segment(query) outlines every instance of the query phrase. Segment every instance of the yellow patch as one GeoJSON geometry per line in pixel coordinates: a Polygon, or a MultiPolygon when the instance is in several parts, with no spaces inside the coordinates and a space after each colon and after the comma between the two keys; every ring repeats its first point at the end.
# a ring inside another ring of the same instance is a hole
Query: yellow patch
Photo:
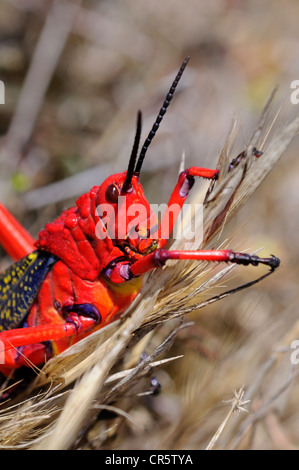
{"type": "Polygon", "coordinates": [[[143,279],[142,277],[138,277],[122,283],[117,284],[110,282],[106,280],[105,280],[111,289],[117,293],[125,296],[127,295],[131,295],[140,291],[143,286],[143,279]]]}

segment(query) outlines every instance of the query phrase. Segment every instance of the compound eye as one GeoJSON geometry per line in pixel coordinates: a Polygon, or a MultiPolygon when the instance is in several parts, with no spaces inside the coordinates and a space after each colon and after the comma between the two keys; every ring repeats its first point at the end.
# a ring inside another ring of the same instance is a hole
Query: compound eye
{"type": "Polygon", "coordinates": [[[116,203],[118,202],[118,198],[120,194],[120,192],[118,186],[115,184],[110,184],[107,188],[105,193],[106,199],[109,203],[116,203]]]}

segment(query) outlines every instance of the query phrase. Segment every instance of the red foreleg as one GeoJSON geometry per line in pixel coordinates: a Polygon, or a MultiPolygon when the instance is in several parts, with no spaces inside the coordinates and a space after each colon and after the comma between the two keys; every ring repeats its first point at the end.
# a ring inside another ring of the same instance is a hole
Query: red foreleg
{"type": "Polygon", "coordinates": [[[36,249],[34,245],[34,240],[31,236],[10,213],[0,202],[0,243],[8,254],[12,257],[13,260],[16,261],[27,255],[36,249]]]}
{"type": "Polygon", "coordinates": [[[129,267],[132,275],[139,276],[154,269],[162,266],[169,260],[198,260],[222,262],[229,262],[246,265],[251,264],[255,266],[261,263],[267,265],[273,270],[279,266],[279,259],[273,256],[269,258],[261,258],[257,256],[244,253],[237,253],[230,250],[207,250],[189,251],[185,250],[177,251],[171,251],[163,249],[160,249],[139,260],[129,267]]]}
{"type": "Polygon", "coordinates": [[[161,222],[161,224],[158,230],[157,237],[155,233],[152,237],[160,240],[159,247],[165,246],[173,229],[179,213],[188,195],[190,190],[194,184],[195,177],[199,177],[207,179],[217,179],[219,171],[218,170],[196,167],[191,167],[180,173],[178,181],[172,193],[168,203],[167,208],[161,222]]]}
{"type": "Polygon", "coordinates": [[[109,264],[104,271],[105,275],[114,283],[122,283],[134,277],[140,276],[152,270],[163,266],[169,260],[192,260],[205,261],[226,262],[230,262],[238,264],[257,266],[259,264],[263,264],[269,266],[273,270],[277,268],[280,262],[278,258],[272,256],[269,258],[261,258],[257,256],[244,253],[238,253],[231,250],[200,250],[194,251],[182,250],[172,251],[164,249],[159,249],[154,252],[147,255],[132,264],[127,261],[109,264]]]}
{"type": "MultiPolygon", "coordinates": [[[[169,238],[180,211],[188,195],[190,190],[194,184],[195,177],[200,177],[206,179],[218,179],[219,170],[210,169],[198,167],[191,167],[180,173],[178,181],[172,193],[160,226],[156,234],[154,234],[152,238],[159,239],[159,249],[165,246],[169,238]]],[[[246,157],[247,151],[244,151],[238,155],[235,159],[233,159],[229,165],[228,171],[231,171],[234,167],[238,166],[242,159],[246,157]]],[[[254,147],[252,150],[252,154],[258,159],[263,153],[254,147]]]]}

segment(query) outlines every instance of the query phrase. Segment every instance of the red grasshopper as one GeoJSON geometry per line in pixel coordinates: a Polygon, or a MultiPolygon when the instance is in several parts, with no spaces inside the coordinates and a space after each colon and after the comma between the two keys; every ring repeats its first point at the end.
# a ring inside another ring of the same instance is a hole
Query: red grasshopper
{"type": "MultiPolygon", "coordinates": [[[[0,367],[2,373],[7,376],[14,369],[33,364],[40,365],[78,340],[119,317],[127,308],[141,290],[144,274],[163,265],[169,260],[202,260],[257,265],[261,263],[270,267],[272,271],[280,265],[277,257],[263,258],[226,250],[169,251],[165,247],[176,220],[166,211],[159,226],[151,208],[145,197],[140,181],[140,172],[146,152],[157,131],[188,61],[187,57],[173,82],[154,124],[138,155],[138,150],[141,132],[141,112],[138,113],[136,135],[127,171],[108,177],[100,186],[96,186],[78,199],[75,206],[65,211],[53,222],[46,225],[36,242],[0,204],[0,241],[7,252],[16,262],[0,275],[0,344],[5,350],[5,361],[0,367]],[[113,222],[117,227],[120,216],[118,205],[119,196],[124,196],[127,208],[131,208],[138,204],[146,210],[144,222],[129,228],[132,218],[128,217],[125,223],[121,223],[123,234],[118,228],[114,238],[109,236],[109,217],[104,220],[95,209],[103,204],[114,211],[115,218],[113,222]]],[[[218,178],[218,170],[192,167],[181,173],[170,197],[168,205],[177,204],[181,210],[196,177],[214,180],[218,178]]],[[[233,169],[243,157],[241,153],[230,165],[229,170],[233,169]]],[[[255,151],[257,158],[262,153],[255,151]]]]}

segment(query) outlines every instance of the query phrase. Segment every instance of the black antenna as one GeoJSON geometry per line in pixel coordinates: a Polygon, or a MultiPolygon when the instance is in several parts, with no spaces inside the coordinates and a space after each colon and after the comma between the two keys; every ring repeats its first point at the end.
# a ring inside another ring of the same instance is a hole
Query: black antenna
{"type": "Polygon", "coordinates": [[[154,124],[147,138],[144,143],[140,153],[134,174],[139,177],[144,158],[147,150],[150,144],[156,133],[169,105],[181,77],[189,60],[189,57],[186,57],[178,72],[176,77],[171,86],[163,104],[161,108],[154,124]]]}
{"type": "Polygon", "coordinates": [[[134,172],[135,163],[137,158],[138,149],[141,135],[142,121],[142,116],[141,111],[138,111],[137,118],[136,132],[133,146],[129,162],[126,179],[122,188],[122,192],[128,192],[128,191],[131,187],[131,183],[134,172]]]}

